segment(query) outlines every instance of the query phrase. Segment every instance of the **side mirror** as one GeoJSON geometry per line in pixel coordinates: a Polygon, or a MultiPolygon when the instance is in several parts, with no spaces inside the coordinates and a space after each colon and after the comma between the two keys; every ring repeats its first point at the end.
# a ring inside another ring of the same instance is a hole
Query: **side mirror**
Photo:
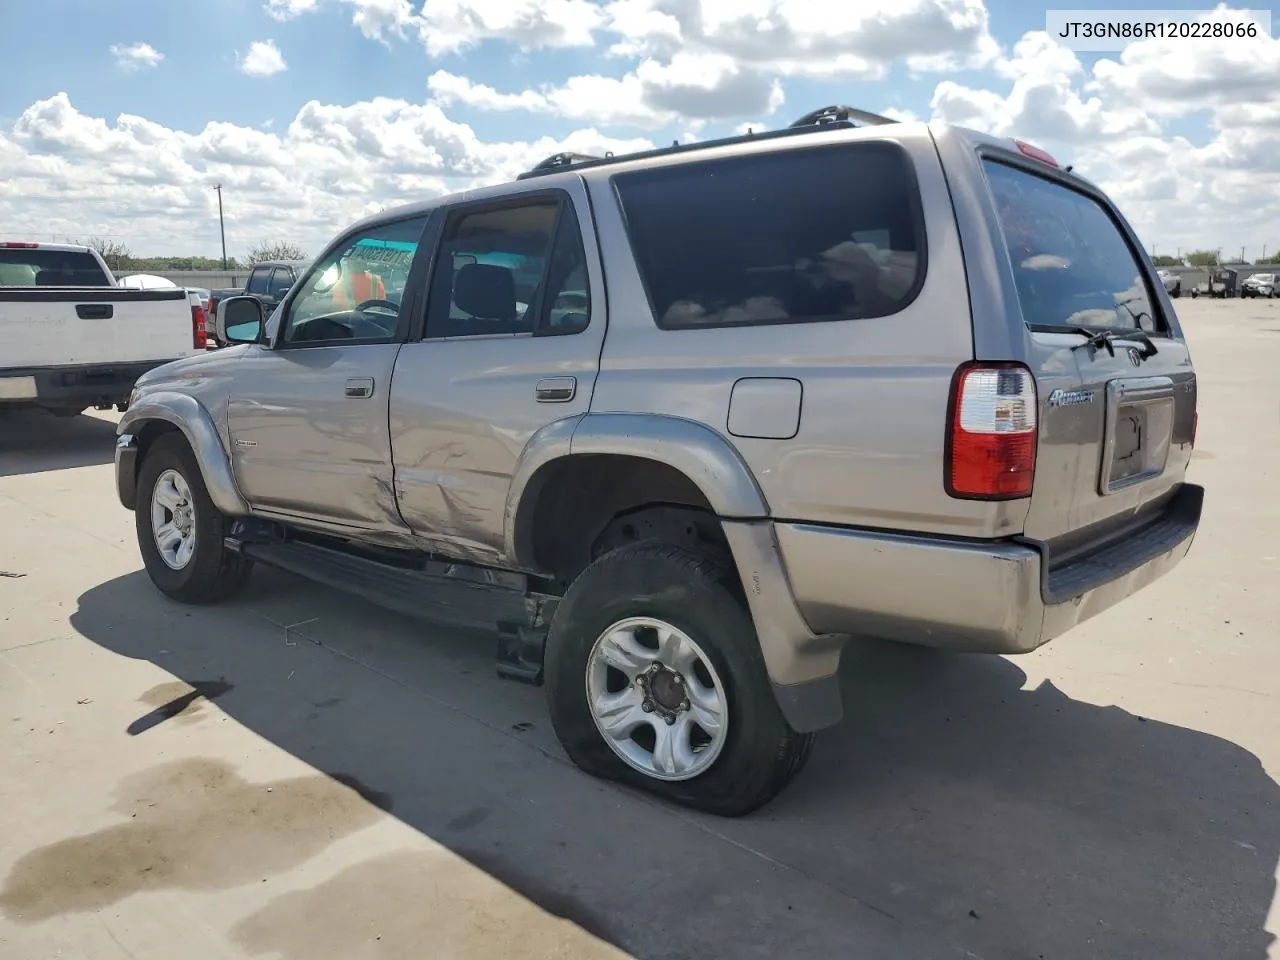
{"type": "Polygon", "coordinates": [[[260,342],[264,331],[264,321],[261,302],[254,296],[237,296],[220,301],[217,306],[215,322],[215,336],[220,343],[229,345],[260,342]]]}

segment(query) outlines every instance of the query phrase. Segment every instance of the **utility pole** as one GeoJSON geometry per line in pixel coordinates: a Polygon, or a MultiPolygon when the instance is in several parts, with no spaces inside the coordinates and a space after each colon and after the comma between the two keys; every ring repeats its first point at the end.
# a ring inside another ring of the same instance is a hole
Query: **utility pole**
{"type": "Polygon", "coordinates": [[[225,229],[223,213],[222,196],[222,184],[214,185],[218,195],[218,203],[221,241],[222,263],[222,268],[225,272],[227,268],[227,261],[225,237],[225,229]]]}
{"type": "Polygon", "coordinates": [[[1242,246],[1240,259],[1241,263],[1245,263],[1245,253],[1246,247],[1242,246]]]}

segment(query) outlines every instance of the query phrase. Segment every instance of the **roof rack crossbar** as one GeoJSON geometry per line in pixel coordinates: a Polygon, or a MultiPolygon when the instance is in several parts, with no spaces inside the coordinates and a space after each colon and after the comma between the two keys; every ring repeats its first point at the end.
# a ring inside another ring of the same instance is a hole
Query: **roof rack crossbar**
{"type": "Polygon", "coordinates": [[[761,132],[748,131],[744,134],[707,141],[688,143],[675,142],[669,146],[631,153],[616,155],[610,153],[603,157],[571,153],[557,153],[540,162],[529,170],[518,175],[517,181],[575,169],[581,169],[607,164],[647,159],[724,146],[841,129],[892,124],[898,122],[890,118],[849,107],[836,105],[815,110],[784,128],[761,132]]]}

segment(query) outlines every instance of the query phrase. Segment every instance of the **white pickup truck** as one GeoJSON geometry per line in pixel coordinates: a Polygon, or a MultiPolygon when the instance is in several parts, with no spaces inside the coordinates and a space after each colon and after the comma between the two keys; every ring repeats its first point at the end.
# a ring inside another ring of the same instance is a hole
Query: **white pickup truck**
{"type": "Polygon", "coordinates": [[[123,410],[137,378],[154,367],[207,349],[205,313],[198,296],[183,289],[127,289],[119,286],[97,252],[84,246],[0,241],[0,414],[17,406],[40,407],[58,415],[73,416],[89,408],[123,410]]]}

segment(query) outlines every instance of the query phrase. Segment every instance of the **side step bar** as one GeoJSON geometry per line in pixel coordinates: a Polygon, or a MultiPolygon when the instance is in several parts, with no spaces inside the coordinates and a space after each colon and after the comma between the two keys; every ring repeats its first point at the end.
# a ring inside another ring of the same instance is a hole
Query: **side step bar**
{"type": "Polygon", "coordinates": [[[485,583],[467,573],[484,575],[485,571],[433,562],[429,566],[452,571],[456,569],[464,576],[451,576],[385,563],[324,546],[282,538],[245,536],[246,531],[235,530],[223,541],[228,550],[261,563],[359,597],[403,615],[451,627],[487,632],[497,631],[497,673],[506,678],[540,685],[542,678],[542,654],[548,627],[557,598],[512,589],[523,577],[499,574],[506,583],[485,583]]]}

